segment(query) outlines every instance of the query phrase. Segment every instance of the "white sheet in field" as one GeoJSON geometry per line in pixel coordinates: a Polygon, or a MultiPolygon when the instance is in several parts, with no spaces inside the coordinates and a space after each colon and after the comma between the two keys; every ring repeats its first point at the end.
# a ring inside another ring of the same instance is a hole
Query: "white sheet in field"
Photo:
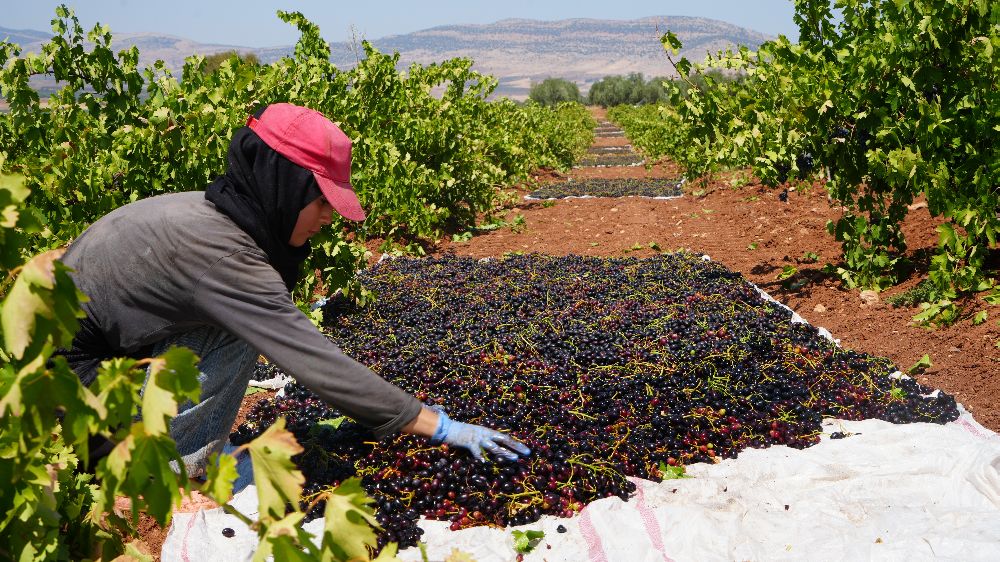
{"type": "MultiPolygon", "coordinates": [[[[638,491],[627,503],[613,497],[592,503],[571,520],[548,516],[518,529],[544,530],[545,537],[525,561],[564,561],[849,560],[1000,560],[1000,437],[976,423],[967,412],[957,421],[946,425],[924,424],[895,425],[876,420],[852,421],[826,420],[823,431],[853,433],[836,441],[825,435],[820,444],[800,451],[781,446],[748,451],[715,465],[695,464],[687,469],[692,478],[655,483],[637,479],[638,491]],[[565,526],[567,533],[557,533],[557,525],[565,526]]],[[[233,561],[250,559],[256,542],[254,534],[221,510],[176,515],[162,551],[162,561],[233,561]],[[233,538],[224,538],[223,527],[237,531],[233,538]]],[[[421,521],[430,560],[441,560],[457,547],[481,562],[514,560],[510,529],[477,528],[451,532],[447,522],[421,521]]],[[[251,485],[238,494],[232,503],[245,513],[255,513],[255,488],[251,485]]],[[[418,548],[401,552],[404,560],[422,560],[418,548]]]]}

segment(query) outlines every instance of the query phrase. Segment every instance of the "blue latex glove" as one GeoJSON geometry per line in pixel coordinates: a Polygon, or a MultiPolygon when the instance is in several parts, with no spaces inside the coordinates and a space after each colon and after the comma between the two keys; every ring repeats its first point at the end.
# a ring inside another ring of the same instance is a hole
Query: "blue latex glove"
{"type": "Polygon", "coordinates": [[[462,447],[470,451],[474,457],[480,461],[484,460],[483,449],[500,460],[515,461],[519,456],[526,456],[530,454],[530,449],[520,442],[506,434],[482,426],[455,421],[450,419],[442,409],[434,408],[438,411],[439,417],[438,426],[431,440],[433,444],[446,443],[452,446],[462,447]]]}

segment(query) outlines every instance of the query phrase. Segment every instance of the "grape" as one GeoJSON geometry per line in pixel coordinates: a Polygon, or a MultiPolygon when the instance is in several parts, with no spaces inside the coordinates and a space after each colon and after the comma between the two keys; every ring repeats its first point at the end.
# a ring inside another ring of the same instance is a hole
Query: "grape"
{"type": "Polygon", "coordinates": [[[814,168],[814,160],[812,154],[808,152],[805,152],[796,157],[796,165],[800,171],[801,174],[809,174],[814,168]]]}

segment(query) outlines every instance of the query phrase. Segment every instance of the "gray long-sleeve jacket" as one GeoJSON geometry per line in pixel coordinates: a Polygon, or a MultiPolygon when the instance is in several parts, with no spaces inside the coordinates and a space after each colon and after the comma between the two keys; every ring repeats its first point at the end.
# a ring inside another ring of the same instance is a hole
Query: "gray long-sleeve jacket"
{"type": "Polygon", "coordinates": [[[142,200],[115,210],[91,225],[68,249],[62,261],[76,272],[71,274],[79,289],[91,299],[82,307],[112,352],[132,355],[165,337],[205,325],[222,328],[248,343],[333,406],[372,429],[379,438],[400,430],[420,412],[421,402],[342,353],[295,306],[281,278],[252,238],[221,212],[198,191],[164,195],[142,200]]]}

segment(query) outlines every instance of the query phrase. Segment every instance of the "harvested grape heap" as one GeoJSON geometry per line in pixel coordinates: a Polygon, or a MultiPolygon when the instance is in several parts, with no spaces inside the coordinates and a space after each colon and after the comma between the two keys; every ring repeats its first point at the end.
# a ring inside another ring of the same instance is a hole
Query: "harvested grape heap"
{"type": "Polygon", "coordinates": [[[577,167],[597,167],[620,166],[631,166],[641,164],[645,161],[643,156],[633,151],[620,151],[616,153],[590,154],[580,159],[577,163],[577,167]]]}
{"type": "Polygon", "coordinates": [[[683,195],[680,186],[683,181],[679,178],[670,179],[600,178],[589,178],[548,184],[530,193],[530,197],[538,199],[552,199],[587,196],[598,197],[619,197],[634,196],[657,197],[677,197],[683,195]]]}
{"type": "Polygon", "coordinates": [[[587,153],[590,154],[603,155],[625,153],[635,153],[634,148],[630,145],[619,145],[615,146],[592,146],[588,148],[587,153]]]}
{"type": "Polygon", "coordinates": [[[401,434],[373,444],[371,434],[352,421],[345,421],[305,389],[292,384],[285,398],[261,402],[231,439],[238,444],[252,438],[282,415],[307,450],[295,459],[307,478],[307,493],[313,493],[356,474],[378,502],[378,516],[386,530],[380,539],[413,546],[419,538],[418,515],[452,521],[452,529],[481,525],[517,525],[533,522],[543,514],[569,517],[591,501],[613,495],[626,500],[635,487],[627,476],[658,480],[675,467],[733,457],[746,448],[782,444],[801,449],[818,442],[823,417],[884,419],[896,423],[919,421],[942,423],[958,418],[955,399],[898,376],[889,360],[839,348],[808,325],[792,322],[790,311],[766,299],[737,273],[692,254],[677,252],[644,259],[530,255],[487,260],[454,257],[386,260],[359,276],[362,284],[378,296],[367,308],[358,308],[338,298],[324,308],[326,331],[346,352],[427,403],[446,407],[451,417],[509,432],[532,448],[532,455],[515,463],[478,463],[465,451],[429,445],[425,439],[401,434]]]}

